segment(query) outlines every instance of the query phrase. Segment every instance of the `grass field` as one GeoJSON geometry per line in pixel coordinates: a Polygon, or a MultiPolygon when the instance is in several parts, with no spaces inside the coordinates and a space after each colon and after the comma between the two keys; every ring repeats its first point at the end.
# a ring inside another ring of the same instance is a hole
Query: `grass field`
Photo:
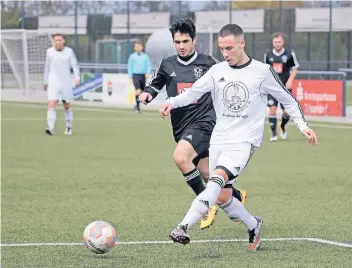
{"type": "MultiPolygon", "coordinates": [[[[289,125],[289,141],[268,143],[269,129],[267,125],[264,144],[256,152],[247,168],[238,180],[237,186],[247,189],[249,195],[246,207],[253,213],[264,217],[264,238],[287,238],[283,241],[263,241],[263,250],[253,253],[248,252],[246,241],[209,243],[192,243],[186,246],[159,243],[143,245],[142,241],[167,241],[169,233],[184,215],[194,197],[171,159],[174,146],[169,121],[160,119],[155,112],[137,115],[130,111],[123,111],[81,108],[75,109],[74,136],[64,136],[63,110],[59,109],[56,136],[50,138],[44,134],[46,110],[44,105],[2,103],[2,175],[1,190],[2,200],[1,243],[80,243],[85,225],[97,219],[107,220],[116,228],[118,240],[123,243],[104,256],[96,256],[82,246],[1,246],[2,267],[165,267],[281,267],[352,267],[352,226],[351,222],[352,200],[351,194],[352,184],[352,148],[351,144],[352,124],[338,129],[336,125],[324,126],[314,125],[320,139],[318,147],[310,147],[293,125],[289,125]],[[345,247],[310,241],[293,241],[288,238],[316,238],[344,243],[345,247]],[[132,244],[133,240],[142,244],[132,244]]],[[[227,219],[223,212],[219,211],[216,224],[202,232],[196,224],[190,232],[192,240],[235,239],[247,239],[245,226],[234,224],[227,219]]]]}

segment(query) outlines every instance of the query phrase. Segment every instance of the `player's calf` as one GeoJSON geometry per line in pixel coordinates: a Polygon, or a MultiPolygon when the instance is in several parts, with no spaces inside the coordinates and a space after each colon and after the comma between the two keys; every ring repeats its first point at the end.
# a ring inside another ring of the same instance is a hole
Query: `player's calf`
{"type": "Polygon", "coordinates": [[[45,131],[45,133],[52,136],[53,134],[54,136],[54,131],[56,119],[56,107],[57,101],[55,100],[49,100],[48,102],[47,119],[47,127],[45,131]]]}
{"type": "Polygon", "coordinates": [[[73,118],[73,114],[71,106],[71,104],[67,102],[64,102],[65,113],[66,127],[64,134],[67,135],[72,135],[72,128],[73,118]]]}
{"type": "Polygon", "coordinates": [[[174,152],[173,157],[175,163],[179,169],[183,174],[184,178],[187,183],[192,189],[196,195],[200,194],[205,188],[205,185],[198,169],[193,165],[193,160],[197,155],[190,143],[182,139],[177,145],[174,152]]]}
{"type": "Polygon", "coordinates": [[[136,105],[135,108],[137,113],[140,113],[140,105],[139,96],[142,92],[142,90],[140,89],[136,89],[135,94],[136,105]]]}
{"type": "Polygon", "coordinates": [[[272,133],[272,137],[271,135],[270,141],[276,141],[277,139],[277,116],[276,118],[277,107],[275,106],[271,106],[269,109],[269,123],[272,133]]]}
{"type": "Polygon", "coordinates": [[[284,111],[282,115],[282,118],[280,126],[281,130],[280,135],[282,139],[286,140],[287,138],[287,132],[285,128],[286,124],[289,122],[290,118],[289,114],[285,111],[284,111]]]}

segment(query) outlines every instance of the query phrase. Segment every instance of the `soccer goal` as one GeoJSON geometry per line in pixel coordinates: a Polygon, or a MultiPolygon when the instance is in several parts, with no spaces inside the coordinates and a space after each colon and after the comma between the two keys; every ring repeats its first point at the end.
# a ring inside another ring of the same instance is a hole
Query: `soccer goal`
{"type": "Polygon", "coordinates": [[[32,91],[38,90],[43,88],[43,77],[45,62],[46,51],[52,44],[52,39],[50,35],[36,30],[1,30],[1,89],[20,89],[25,93],[29,93],[32,91]]]}

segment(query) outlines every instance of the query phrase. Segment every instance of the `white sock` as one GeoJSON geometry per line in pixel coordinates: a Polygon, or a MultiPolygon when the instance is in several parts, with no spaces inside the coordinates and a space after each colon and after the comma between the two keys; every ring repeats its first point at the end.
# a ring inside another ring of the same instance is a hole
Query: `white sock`
{"type": "Polygon", "coordinates": [[[231,197],[229,201],[220,206],[232,221],[240,221],[244,223],[247,227],[250,230],[254,229],[257,225],[257,221],[255,217],[250,214],[244,207],[240,201],[235,198],[231,197]]]}
{"type": "Polygon", "coordinates": [[[48,108],[47,115],[47,125],[50,131],[54,131],[56,119],[56,109],[54,108],[48,108]]]}
{"type": "Polygon", "coordinates": [[[189,210],[182,221],[178,226],[186,226],[187,229],[198,221],[208,210],[211,206],[215,204],[218,197],[222,189],[225,185],[224,178],[220,176],[216,175],[210,178],[207,184],[206,189],[197,196],[192,203],[189,210]]]}
{"type": "Polygon", "coordinates": [[[71,107],[69,110],[65,110],[65,114],[66,126],[68,128],[72,128],[73,114],[71,107]]]}

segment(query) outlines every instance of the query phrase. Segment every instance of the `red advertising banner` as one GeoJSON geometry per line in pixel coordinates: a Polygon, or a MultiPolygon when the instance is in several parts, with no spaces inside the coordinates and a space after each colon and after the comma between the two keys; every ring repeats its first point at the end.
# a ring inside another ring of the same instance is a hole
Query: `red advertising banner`
{"type": "Polygon", "coordinates": [[[299,102],[303,109],[304,115],[323,116],[343,116],[343,82],[340,80],[297,80],[299,79],[293,81],[292,86],[292,93],[299,102]]]}

